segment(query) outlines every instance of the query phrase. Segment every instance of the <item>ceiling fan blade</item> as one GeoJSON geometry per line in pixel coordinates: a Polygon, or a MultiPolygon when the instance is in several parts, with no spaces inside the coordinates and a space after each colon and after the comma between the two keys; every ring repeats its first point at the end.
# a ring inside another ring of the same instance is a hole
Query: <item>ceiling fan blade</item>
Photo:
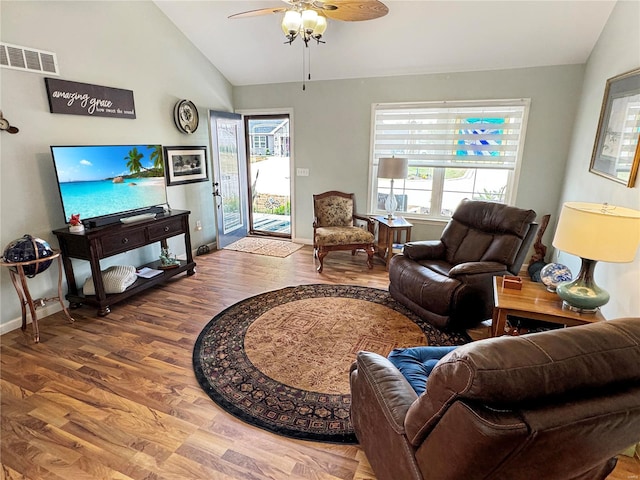
{"type": "Polygon", "coordinates": [[[231,15],[228,17],[229,19],[246,18],[256,16],[272,14],[283,12],[288,9],[285,7],[271,7],[273,8],[268,8],[246,11],[231,15]]]}
{"type": "Polygon", "coordinates": [[[389,10],[387,6],[378,0],[327,0],[324,4],[322,10],[326,17],[336,20],[349,21],[364,21],[379,18],[387,14],[389,10]],[[338,8],[332,9],[331,5],[338,8]]]}

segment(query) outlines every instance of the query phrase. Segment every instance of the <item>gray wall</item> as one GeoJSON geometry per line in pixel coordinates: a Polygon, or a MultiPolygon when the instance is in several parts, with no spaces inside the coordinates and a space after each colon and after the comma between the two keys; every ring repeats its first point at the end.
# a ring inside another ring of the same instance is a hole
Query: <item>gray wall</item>
{"type": "MultiPolygon", "coordinates": [[[[589,166],[607,79],[640,67],[640,3],[635,1],[618,1],[587,63],[583,88],[568,160],[561,199],[555,217],[559,215],[561,203],[568,201],[602,202],[640,210],[640,176],[634,188],[629,188],[589,172],[589,166]]],[[[599,262],[595,270],[596,283],[611,293],[610,302],[601,309],[606,318],[625,316],[640,316],[640,253],[636,253],[635,262],[618,264],[599,262]]],[[[558,260],[569,266],[572,271],[578,273],[581,261],[574,256],[559,251],[558,260]]]]}
{"type": "MultiPolygon", "coordinates": [[[[62,79],[133,90],[137,116],[136,120],[50,114],[43,75],[0,68],[2,110],[6,117],[21,130],[16,136],[1,132],[0,182],[1,192],[0,248],[26,233],[44,238],[56,249],[59,245],[50,230],[65,226],[49,145],[109,144],[209,145],[207,108],[232,111],[231,85],[176,28],[152,2],[72,2],[68,1],[18,2],[3,0],[0,4],[2,42],[56,52],[62,79]],[[180,99],[188,98],[198,106],[201,120],[199,130],[192,136],[181,134],[173,124],[173,106],[180,99]]],[[[192,210],[191,231],[193,247],[215,240],[215,227],[210,182],[168,187],[168,199],[172,208],[192,210]],[[196,220],[202,220],[203,231],[194,231],[196,220]]],[[[3,332],[16,327],[21,308],[5,267],[0,272],[2,305],[0,323],[3,332]]],[[[33,298],[55,295],[58,268],[54,267],[28,281],[33,298]]],[[[102,269],[111,264],[137,264],[156,258],[160,254],[157,245],[111,258],[103,262],[102,269]]],[[[80,284],[89,273],[85,261],[76,273],[80,284]]],[[[169,244],[175,254],[185,253],[179,240],[169,244]]]]}
{"type": "MultiPolygon", "coordinates": [[[[463,73],[309,82],[303,93],[300,83],[234,87],[233,92],[235,109],[292,107],[295,137],[293,156],[295,167],[310,168],[310,177],[295,177],[295,237],[300,241],[310,241],[312,234],[312,194],[334,189],[355,192],[359,211],[366,213],[368,185],[368,162],[370,151],[371,105],[378,102],[385,102],[519,98],[532,98],[516,205],[533,209],[541,216],[556,211],[560,195],[565,166],[584,73],[584,65],[564,66],[463,73]]],[[[443,227],[442,223],[420,221],[415,223],[412,239],[430,239],[438,237],[443,227]]]]}

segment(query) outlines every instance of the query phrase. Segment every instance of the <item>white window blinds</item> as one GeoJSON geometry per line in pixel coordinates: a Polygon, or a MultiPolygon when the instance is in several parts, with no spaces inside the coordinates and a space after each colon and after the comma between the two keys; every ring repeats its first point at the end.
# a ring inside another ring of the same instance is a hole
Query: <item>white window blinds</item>
{"type": "Polygon", "coordinates": [[[373,160],[376,165],[379,158],[392,156],[408,158],[411,166],[454,168],[484,168],[515,169],[521,154],[529,99],[475,102],[448,102],[409,104],[374,104],[373,160]]]}

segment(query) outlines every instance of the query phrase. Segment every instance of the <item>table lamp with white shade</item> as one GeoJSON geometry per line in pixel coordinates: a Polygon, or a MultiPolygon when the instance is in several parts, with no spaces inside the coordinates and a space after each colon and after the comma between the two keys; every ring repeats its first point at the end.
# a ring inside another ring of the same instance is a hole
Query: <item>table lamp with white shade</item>
{"type": "Polygon", "coordinates": [[[571,310],[583,313],[593,313],[609,301],[609,293],[594,282],[594,271],[597,261],[626,263],[634,260],[640,240],[640,212],[629,208],[600,204],[577,202],[568,202],[563,205],[552,244],[557,249],[581,257],[582,264],[579,274],[573,281],[560,283],[557,288],[557,293],[563,300],[563,305],[571,310]]]}
{"type": "Polygon", "coordinates": [[[397,206],[397,201],[394,194],[394,179],[406,179],[408,172],[408,159],[404,158],[389,157],[379,158],[377,178],[381,178],[390,179],[390,192],[385,202],[385,209],[387,212],[387,219],[394,219],[397,206]]]}

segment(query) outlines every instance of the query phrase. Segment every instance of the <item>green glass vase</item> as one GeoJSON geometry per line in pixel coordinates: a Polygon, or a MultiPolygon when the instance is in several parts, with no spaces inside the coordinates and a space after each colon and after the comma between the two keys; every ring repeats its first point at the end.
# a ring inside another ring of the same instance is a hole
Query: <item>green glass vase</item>
{"type": "Polygon", "coordinates": [[[556,292],[563,301],[563,305],[571,310],[583,313],[595,313],[601,306],[606,304],[610,298],[609,293],[595,284],[593,274],[597,261],[583,258],[580,273],[573,281],[560,283],[557,287],[556,292]]]}

